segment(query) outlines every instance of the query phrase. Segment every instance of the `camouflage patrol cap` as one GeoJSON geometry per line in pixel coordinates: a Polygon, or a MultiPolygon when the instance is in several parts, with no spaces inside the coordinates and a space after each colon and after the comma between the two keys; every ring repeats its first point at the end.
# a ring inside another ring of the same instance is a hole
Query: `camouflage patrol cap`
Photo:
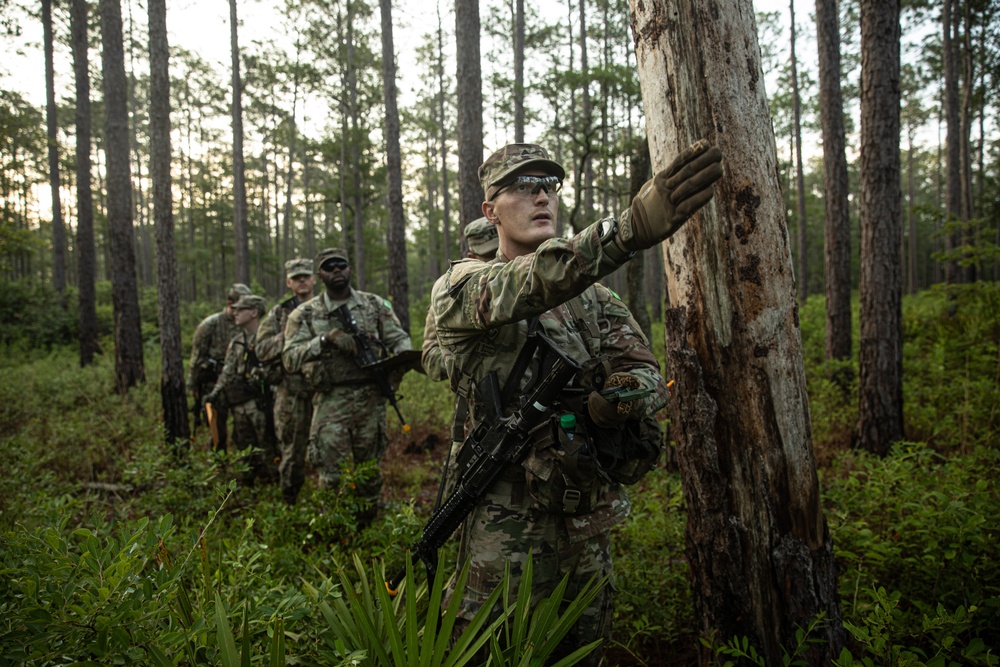
{"type": "Polygon", "coordinates": [[[550,159],[545,149],[538,145],[532,144],[509,144],[490,155],[479,168],[478,174],[482,184],[485,198],[489,200],[492,193],[491,188],[507,177],[530,168],[540,170],[547,174],[557,176],[561,179],[565,178],[565,170],[560,164],[550,159]]]}
{"type": "Polygon", "coordinates": [[[305,258],[297,258],[286,261],[284,266],[286,273],[286,278],[294,278],[303,275],[312,275],[314,272],[313,265],[313,261],[305,258]]]}
{"type": "Polygon", "coordinates": [[[237,302],[232,305],[235,310],[256,309],[262,316],[266,309],[266,303],[263,297],[251,294],[246,294],[241,296],[237,302]]]}
{"type": "Polygon", "coordinates": [[[227,302],[231,305],[237,302],[241,296],[251,294],[251,290],[247,285],[240,283],[234,283],[229,289],[227,293],[227,302]]]}
{"type": "Polygon", "coordinates": [[[321,267],[326,260],[333,258],[341,259],[345,261],[350,262],[348,255],[346,250],[338,248],[327,248],[322,250],[317,254],[315,262],[315,267],[321,267]]]}
{"type": "Polygon", "coordinates": [[[481,256],[492,256],[496,254],[499,244],[498,234],[496,226],[488,221],[486,217],[481,217],[467,224],[464,231],[470,251],[475,254],[481,256]]]}

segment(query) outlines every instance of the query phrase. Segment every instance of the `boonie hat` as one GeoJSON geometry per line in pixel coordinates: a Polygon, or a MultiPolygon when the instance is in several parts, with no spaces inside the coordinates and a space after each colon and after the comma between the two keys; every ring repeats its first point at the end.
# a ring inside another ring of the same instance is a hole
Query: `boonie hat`
{"type": "Polygon", "coordinates": [[[327,248],[322,250],[316,255],[315,266],[322,267],[322,264],[327,260],[333,258],[341,259],[345,261],[350,262],[348,255],[346,250],[338,248],[327,248]]]}
{"type": "Polygon", "coordinates": [[[303,275],[311,275],[314,273],[312,260],[304,258],[296,258],[291,260],[286,261],[284,266],[286,273],[286,278],[294,278],[303,275]]]}
{"type": "Polygon", "coordinates": [[[489,200],[492,194],[491,188],[512,174],[531,168],[539,169],[547,174],[557,176],[561,179],[565,179],[565,170],[559,163],[549,159],[547,152],[541,146],[533,144],[509,144],[490,155],[479,168],[478,172],[484,192],[485,199],[489,200]]]}
{"type": "Polygon", "coordinates": [[[234,310],[255,309],[261,314],[265,313],[266,303],[263,297],[251,294],[247,294],[240,297],[238,301],[233,306],[234,310]]]}
{"type": "Polygon", "coordinates": [[[492,256],[496,254],[499,245],[498,232],[496,226],[488,221],[486,217],[481,217],[467,224],[464,231],[470,251],[475,254],[481,256],[492,256]]]}
{"type": "Polygon", "coordinates": [[[234,304],[239,300],[241,296],[251,294],[252,290],[247,285],[240,283],[234,283],[229,289],[226,299],[230,304],[234,304]]]}

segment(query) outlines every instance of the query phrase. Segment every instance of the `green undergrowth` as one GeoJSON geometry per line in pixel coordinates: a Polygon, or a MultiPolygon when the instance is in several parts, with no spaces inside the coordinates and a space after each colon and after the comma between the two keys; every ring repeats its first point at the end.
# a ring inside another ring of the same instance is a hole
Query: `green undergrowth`
{"type": "MultiPolygon", "coordinates": [[[[376,591],[382,570],[397,570],[429,516],[454,401],[447,386],[410,372],[403,381],[401,409],[414,430],[408,437],[390,413],[391,457],[385,463],[385,502],[374,524],[359,531],[352,485],[371,470],[346,471],[341,489],[320,493],[308,482],[296,506],[284,506],[275,487],[246,487],[236,482],[245,468],[238,455],[213,455],[202,430],[179,456],[162,444],[158,390],[159,358],[154,331],[146,337],[147,381],[123,398],[113,392],[113,358],[105,353],[91,367],[79,369],[76,350],[67,343],[34,346],[22,339],[5,341],[0,352],[0,503],[0,665],[115,664],[185,665],[380,664],[360,637],[352,647],[345,628],[367,626],[395,646],[390,623],[399,623],[402,651],[427,612],[428,588],[413,609],[395,602],[396,622],[388,618],[376,591]],[[361,607],[343,606],[356,593],[361,607]]],[[[1000,358],[1000,297],[994,285],[959,291],[932,290],[904,299],[904,409],[907,439],[881,459],[850,448],[856,418],[857,363],[823,361],[823,301],[811,298],[800,310],[812,424],[825,511],[839,567],[841,607],[850,642],[841,665],[995,665],[1000,617],[1000,497],[996,480],[1000,358]]],[[[685,505],[678,474],[660,467],[631,489],[632,517],[614,531],[616,636],[606,653],[612,665],[689,664],[699,642],[684,552],[685,505]]],[[[752,660],[751,648],[736,641],[717,647],[718,663],[752,660]]],[[[210,303],[187,307],[185,327],[213,311],[210,303]]],[[[441,553],[441,571],[454,572],[455,544],[441,553]]],[[[410,589],[416,592],[427,576],[418,563],[410,589]]],[[[514,657],[514,647],[496,647],[499,663],[514,657]]],[[[655,328],[653,344],[662,351],[662,327],[655,328]]]]}

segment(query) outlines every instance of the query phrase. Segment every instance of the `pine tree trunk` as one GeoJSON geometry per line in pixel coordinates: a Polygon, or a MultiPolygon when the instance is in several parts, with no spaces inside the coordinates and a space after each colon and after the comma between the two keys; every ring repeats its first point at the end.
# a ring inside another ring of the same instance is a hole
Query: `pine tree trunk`
{"type": "Polygon", "coordinates": [[[150,167],[157,254],[158,308],[162,369],[160,388],[167,444],[179,445],[189,439],[189,431],[181,340],[176,255],[175,251],[171,167],[170,118],[170,85],[165,0],[148,0],[150,76],[150,106],[149,121],[150,143],[150,167]]]}
{"type": "Polygon", "coordinates": [[[799,252],[799,267],[797,274],[798,295],[800,303],[804,303],[808,295],[808,241],[805,198],[805,189],[802,152],[801,101],[799,86],[798,67],[796,53],[796,31],[794,5],[794,0],[790,0],[791,64],[795,145],[796,193],[799,240],[798,246],[799,252]]]}
{"type": "MultiPolygon", "coordinates": [[[[961,184],[961,131],[959,116],[959,104],[957,60],[957,50],[952,37],[957,24],[953,11],[955,0],[944,0],[942,15],[942,46],[945,84],[944,89],[944,100],[946,124],[947,128],[945,166],[946,172],[945,217],[946,223],[956,221],[961,218],[962,189],[961,184]]],[[[959,279],[959,268],[955,260],[949,257],[945,262],[945,282],[949,284],[959,279]]],[[[957,235],[954,230],[946,228],[945,235],[945,251],[950,254],[957,246],[956,239],[957,235]]]]}
{"type": "Polygon", "coordinates": [[[240,68],[240,55],[238,41],[238,21],[236,0],[229,0],[231,35],[232,86],[233,169],[233,219],[236,282],[250,284],[248,227],[243,144],[242,91],[240,68]]]}
{"type": "MultiPolygon", "coordinates": [[[[627,263],[626,276],[628,307],[636,321],[647,337],[651,339],[652,334],[646,299],[644,274],[645,270],[645,252],[639,252],[627,263]]],[[[630,199],[635,197],[650,176],[650,157],[648,143],[642,142],[641,147],[630,157],[630,199]]]]}
{"type": "MultiPolygon", "coordinates": [[[[478,0],[455,0],[456,30],[457,69],[456,81],[457,97],[457,130],[459,167],[460,229],[464,230],[468,223],[482,216],[483,189],[478,176],[478,169],[483,160],[483,126],[482,122],[483,106],[480,52],[480,21],[478,0]]],[[[464,257],[469,248],[463,233],[460,256],[464,257]]]]}
{"type": "Polygon", "coordinates": [[[851,262],[850,249],[849,184],[845,148],[845,133],[841,87],[840,33],[837,0],[816,0],[817,39],[819,60],[820,110],[822,126],[825,198],[825,260],[826,322],[825,352],[827,359],[848,360],[852,355],[851,309],[851,262]]]}
{"type": "Polygon", "coordinates": [[[118,392],[126,394],[128,389],[145,380],[140,316],[136,282],[136,268],[133,235],[133,214],[132,187],[129,159],[129,139],[127,101],[127,83],[125,73],[121,8],[118,0],[100,0],[99,4],[102,40],[102,60],[105,124],[105,144],[107,183],[107,212],[109,237],[116,362],[115,366],[118,392]]]}
{"type": "Polygon", "coordinates": [[[92,364],[94,355],[100,351],[96,311],[96,267],[91,170],[91,128],[88,25],[88,8],[86,0],[71,0],[71,18],[72,44],[76,90],[76,108],[75,112],[76,142],[77,230],[76,247],[79,318],[80,365],[85,366],[92,364]]]}
{"type": "Polygon", "coordinates": [[[388,219],[387,243],[388,247],[389,292],[393,308],[404,330],[410,332],[409,315],[407,257],[403,206],[399,115],[397,106],[396,71],[394,52],[391,0],[380,0],[382,36],[383,87],[385,102],[385,138],[387,155],[388,219]]]}
{"type": "MultiPolygon", "coordinates": [[[[450,200],[447,135],[447,118],[445,112],[445,98],[446,94],[444,60],[444,33],[439,7],[438,14],[437,68],[438,80],[438,116],[439,130],[442,215],[442,256],[446,261],[451,258],[452,247],[450,221],[450,200]]],[[[436,263],[434,275],[438,275],[441,269],[436,263]]]]}
{"type": "Polygon", "coordinates": [[[47,150],[52,209],[53,269],[53,281],[55,289],[61,294],[66,290],[66,237],[61,208],[61,190],[59,166],[57,109],[56,105],[54,84],[53,39],[51,8],[51,0],[42,0],[42,12],[45,70],[46,102],[47,150]]]}
{"type": "MultiPolygon", "coordinates": [[[[845,640],[837,596],[833,548],[822,511],[812,444],[798,311],[774,139],[764,88],[751,0],[725,0],[709,5],[698,0],[630,0],[639,74],[654,172],[665,167],[674,154],[697,138],[705,137],[722,148],[726,175],[716,186],[715,200],[665,244],[665,263],[671,309],[665,314],[666,376],[676,380],[670,410],[688,513],[686,540],[700,632],[720,631],[719,639],[746,636],[767,665],[781,665],[783,653],[798,645],[795,633],[823,613],[825,622],[802,660],[808,665],[826,665],[839,654],[845,640]]],[[[706,665],[715,657],[705,648],[700,659],[706,665]]]]}
{"type": "Polygon", "coordinates": [[[524,143],[524,71],[525,27],[524,0],[515,0],[514,43],[514,129],[515,143],[524,143]]]}
{"type": "Polygon", "coordinates": [[[901,230],[900,193],[899,117],[900,35],[898,0],[863,0],[861,4],[861,47],[862,63],[861,86],[860,197],[861,229],[859,383],[858,447],[880,455],[886,454],[892,444],[903,439],[901,274],[900,245],[901,230]]]}

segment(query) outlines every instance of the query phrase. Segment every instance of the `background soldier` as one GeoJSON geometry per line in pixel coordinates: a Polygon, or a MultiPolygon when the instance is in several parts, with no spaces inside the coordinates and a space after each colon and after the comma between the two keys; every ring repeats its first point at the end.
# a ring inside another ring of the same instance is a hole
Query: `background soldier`
{"type": "Polygon", "coordinates": [[[265,310],[265,299],[255,295],[244,295],[233,306],[238,332],[229,345],[223,369],[215,386],[205,400],[214,406],[225,405],[231,409],[234,419],[233,439],[238,450],[253,448],[248,457],[251,469],[245,480],[250,485],[258,478],[266,482],[277,481],[277,463],[279,458],[273,426],[273,403],[264,365],[257,357],[255,351],[256,333],[265,310]]]}
{"type": "MultiPolygon", "coordinates": [[[[285,331],[284,366],[289,373],[302,372],[314,391],[313,402],[314,407],[307,458],[319,471],[320,489],[336,489],[342,466],[354,466],[367,461],[379,461],[385,452],[388,441],[386,429],[386,397],[377,389],[370,374],[360,368],[356,360],[359,350],[355,337],[347,331],[334,311],[345,304],[360,330],[370,339],[372,347],[394,354],[411,349],[411,342],[387,300],[373,294],[351,289],[350,265],[346,251],[339,249],[323,249],[316,257],[317,272],[326,290],[291,313],[285,331]]],[[[373,478],[357,487],[358,496],[367,506],[357,516],[362,527],[371,522],[377,511],[377,502],[382,484],[382,476],[376,465],[373,478]]]]}
{"type": "MultiPolygon", "coordinates": [[[[465,423],[468,416],[468,404],[462,395],[457,394],[451,434],[451,448],[446,458],[437,500],[437,505],[452,492],[457,468],[457,453],[465,439],[466,432],[465,423]]],[[[466,257],[482,261],[491,261],[495,259],[499,244],[497,228],[483,216],[467,224],[464,231],[469,249],[466,257]]],[[[426,317],[421,362],[427,376],[433,381],[448,380],[443,359],[443,352],[438,342],[436,324],[436,313],[432,302],[426,317]]],[[[436,282],[446,280],[446,276],[442,276],[436,282]]]]}
{"type": "MultiPolygon", "coordinates": [[[[559,409],[547,425],[533,431],[529,452],[521,464],[510,464],[484,494],[463,527],[458,567],[471,560],[461,614],[467,622],[501,581],[508,562],[516,591],[530,550],[533,558],[532,604],[549,595],[564,575],[570,574],[567,596],[573,598],[593,575],[611,576],[610,529],[628,516],[630,505],[620,481],[629,483],[656,461],[663,436],[653,416],[667,401],[666,387],[644,335],[619,297],[595,282],[623,264],[634,252],[660,243],[712,197],[712,185],[722,174],[719,151],[700,141],[645,186],[617,222],[609,217],[569,239],[557,237],[558,192],[566,172],[539,145],[510,144],[487,158],[479,172],[486,197],[481,210],[499,232],[500,246],[495,263],[464,260],[454,263],[431,293],[438,337],[451,386],[469,400],[473,426],[489,417],[489,410],[470,388],[494,371],[505,396],[515,397],[501,408],[508,414],[517,408],[516,397],[527,395],[541,374],[538,355],[527,356],[523,373],[518,360],[530,328],[540,329],[568,355],[589,369],[602,369],[608,378],[603,386],[650,390],[644,397],[611,403],[586,374],[576,378],[562,392],[559,409]],[[628,450],[627,445],[646,457],[607,457],[628,450]]],[[[612,615],[611,585],[586,610],[559,648],[563,656],[597,638],[610,639],[612,615]]],[[[598,651],[585,664],[597,665],[601,659],[598,651]]]]}
{"type": "Polygon", "coordinates": [[[305,479],[306,457],[312,413],[312,391],[301,374],[284,372],[281,359],[285,341],[284,332],[288,318],[294,309],[312,298],[315,282],[312,259],[296,258],[285,263],[286,285],[293,292],[292,296],[275,306],[263,320],[257,332],[256,349],[258,358],[268,366],[269,379],[277,382],[274,406],[274,420],[276,436],[281,450],[280,476],[283,499],[289,504],[294,504],[305,479]]]}
{"type": "MultiPolygon", "coordinates": [[[[237,331],[234,316],[233,305],[243,296],[251,293],[250,288],[243,283],[234,283],[227,293],[225,309],[206,318],[198,325],[194,334],[186,384],[194,399],[195,427],[200,423],[204,399],[213,389],[222,369],[229,343],[237,331]]],[[[216,451],[226,451],[227,431],[226,427],[228,412],[224,407],[217,406],[218,439],[214,444],[216,451]]]]}

